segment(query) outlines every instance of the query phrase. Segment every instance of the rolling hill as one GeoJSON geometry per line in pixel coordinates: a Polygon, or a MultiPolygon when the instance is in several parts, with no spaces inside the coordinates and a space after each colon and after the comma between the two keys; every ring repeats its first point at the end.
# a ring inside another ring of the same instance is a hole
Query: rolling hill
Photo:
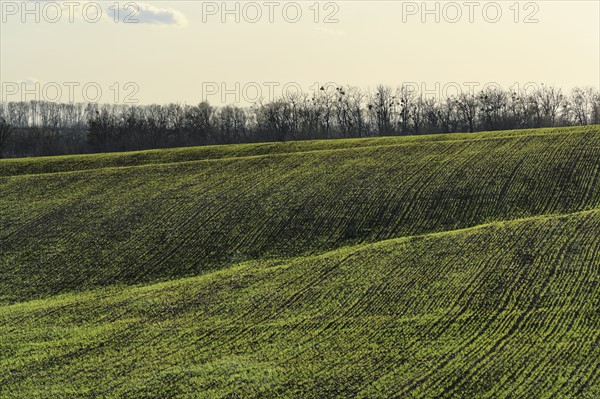
{"type": "Polygon", "coordinates": [[[487,133],[226,146],[0,161],[0,397],[339,397],[380,398],[399,397],[598,398],[600,389],[600,126],[487,133]]]}

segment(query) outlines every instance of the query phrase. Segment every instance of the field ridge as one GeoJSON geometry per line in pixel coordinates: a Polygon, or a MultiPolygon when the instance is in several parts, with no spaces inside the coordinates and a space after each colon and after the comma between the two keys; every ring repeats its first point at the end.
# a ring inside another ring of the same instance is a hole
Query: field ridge
{"type": "Polygon", "coordinates": [[[221,145],[201,147],[186,147],[166,149],[145,150],[123,153],[111,153],[85,154],[30,158],[0,159],[0,178],[5,177],[63,173],[114,168],[123,168],[159,165],[173,165],[183,163],[230,160],[235,159],[269,156],[284,156],[302,153],[312,153],[326,151],[335,151],[358,150],[366,148],[377,148],[394,146],[401,147],[422,144],[422,142],[449,143],[490,140],[499,140],[509,138],[536,137],[566,134],[582,134],[594,132],[598,126],[585,126],[557,129],[550,129],[544,128],[521,131],[502,131],[482,133],[466,133],[411,136],[391,136],[376,138],[323,140],[301,142],[275,142],[234,145],[221,145]],[[167,161],[161,161],[160,156],[155,159],[141,160],[149,163],[131,164],[118,166],[102,165],[94,166],[94,161],[98,159],[113,159],[120,158],[126,161],[129,156],[133,161],[137,155],[150,154],[158,155],[163,154],[191,153],[195,151],[198,155],[205,153],[212,157],[201,159],[190,159],[167,161]],[[60,160],[78,160],[87,161],[84,165],[80,164],[71,165],[82,169],[60,170],[60,168],[69,166],[60,164],[60,160]],[[59,170],[35,172],[27,169],[42,164],[59,166],[59,170]],[[236,154],[233,149],[240,146],[250,149],[255,148],[259,153],[246,155],[236,154]],[[269,148],[275,150],[279,147],[289,146],[290,143],[298,147],[295,151],[292,147],[289,152],[269,152],[269,148]],[[210,154],[209,150],[222,150],[221,154],[210,154]],[[333,148],[309,149],[314,145],[333,148]],[[387,139],[388,144],[371,144],[387,139]],[[310,143],[306,150],[302,149],[306,143],[310,143]],[[449,136],[458,136],[462,138],[454,138],[449,136]],[[265,150],[264,154],[259,152],[265,150]]]}
{"type": "Polygon", "coordinates": [[[463,142],[434,142],[405,147],[390,146],[347,151],[328,151],[134,168],[100,170],[50,175],[20,176],[1,179],[0,216],[0,301],[5,303],[117,283],[139,283],[195,275],[248,260],[290,258],[326,252],[341,246],[462,228],[500,220],[521,218],[541,214],[568,213],[600,206],[600,129],[592,129],[586,134],[565,133],[548,136],[530,136],[463,142]]]}
{"type": "Polygon", "coordinates": [[[104,397],[245,398],[543,398],[600,398],[600,126],[578,128],[485,134],[384,138],[361,141],[311,142],[205,148],[0,162],[0,172],[66,170],[100,165],[104,168],[0,177],[0,398],[104,397]],[[123,167],[123,163],[138,163],[176,161],[123,167]],[[214,160],[185,160],[191,157],[210,157],[214,160]]]}
{"type": "Polygon", "coordinates": [[[35,389],[42,384],[48,396],[64,394],[67,386],[71,395],[128,397],[133,396],[279,397],[306,396],[331,397],[527,397],[550,398],[556,395],[592,398],[600,392],[600,372],[592,360],[600,357],[600,317],[597,311],[600,276],[600,208],[566,215],[540,216],[446,232],[349,247],[312,257],[270,262],[248,262],[207,275],[147,285],[105,288],[0,307],[0,349],[8,355],[0,361],[2,396],[35,396],[35,389]]]}

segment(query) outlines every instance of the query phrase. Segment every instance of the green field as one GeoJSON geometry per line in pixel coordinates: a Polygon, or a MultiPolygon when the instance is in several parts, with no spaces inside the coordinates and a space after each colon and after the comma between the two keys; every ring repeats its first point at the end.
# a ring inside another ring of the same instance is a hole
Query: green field
{"type": "Polygon", "coordinates": [[[240,145],[0,161],[0,397],[51,397],[364,398],[600,398],[600,126],[488,133],[240,145]]]}

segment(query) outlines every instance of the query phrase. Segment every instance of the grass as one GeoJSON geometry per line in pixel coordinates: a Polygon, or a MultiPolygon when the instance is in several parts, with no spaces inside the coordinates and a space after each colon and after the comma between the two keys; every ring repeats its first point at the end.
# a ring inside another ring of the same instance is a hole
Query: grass
{"type": "Polygon", "coordinates": [[[0,227],[0,397],[341,397],[378,398],[401,397],[596,398],[600,396],[600,187],[600,127],[438,136],[214,147],[120,154],[0,161],[0,227]]]}
{"type": "Polygon", "coordinates": [[[405,145],[434,141],[483,140],[490,138],[542,135],[546,136],[574,132],[594,132],[598,127],[592,126],[584,127],[570,127],[546,129],[516,130],[482,134],[462,133],[404,137],[400,138],[390,137],[351,139],[322,140],[212,146],[140,151],[132,152],[26,158],[18,159],[8,159],[0,161],[0,176],[49,173],[106,168],[111,167],[123,167],[217,159],[250,156],[255,156],[338,149],[361,148],[373,146],[396,145],[400,144],[405,145]]]}
{"type": "Polygon", "coordinates": [[[597,397],[599,392],[600,320],[598,309],[600,210],[561,216],[534,218],[461,230],[344,248],[322,255],[277,262],[248,262],[207,275],[144,286],[107,288],[7,306],[0,310],[3,358],[1,362],[3,395],[29,397],[52,395],[135,397],[167,397],[192,395],[202,397],[445,397],[508,396],[544,398],[556,394],[574,397],[597,397]]]}

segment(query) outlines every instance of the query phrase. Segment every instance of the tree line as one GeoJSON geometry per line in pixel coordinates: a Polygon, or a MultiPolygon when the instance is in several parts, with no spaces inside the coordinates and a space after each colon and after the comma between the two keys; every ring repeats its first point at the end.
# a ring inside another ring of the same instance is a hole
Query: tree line
{"type": "Polygon", "coordinates": [[[379,136],[445,133],[600,124],[600,92],[593,88],[575,88],[567,95],[557,88],[543,85],[530,92],[513,92],[492,87],[475,94],[464,93],[441,100],[423,97],[407,86],[395,88],[381,85],[371,92],[351,87],[321,87],[316,95],[289,94],[269,102],[260,102],[248,107],[230,105],[215,107],[206,102],[195,105],[176,104],[160,105],[124,105],[69,103],[58,103],[39,101],[0,103],[0,157],[15,157],[137,150],[187,146],[296,140],[370,137],[379,136]]]}

